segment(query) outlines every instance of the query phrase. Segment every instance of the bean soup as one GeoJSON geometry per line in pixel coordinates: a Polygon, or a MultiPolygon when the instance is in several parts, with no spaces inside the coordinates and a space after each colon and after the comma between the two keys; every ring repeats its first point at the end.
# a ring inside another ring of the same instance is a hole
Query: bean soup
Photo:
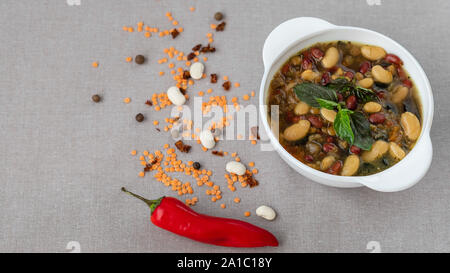
{"type": "MultiPolygon", "coordinates": [[[[274,76],[269,87],[269,106],[277,105],[279,113],[279,142],[291,155],[312,168],[335,175],[350,176],[362,176],[369,175],[385,170],[404,158],[414,146],[421,132],[421,110],[415,85],[403,67],[403,62],[397,55],[387,53],[381,46],[365,45],[347,41],[336,41],[316,44],[291,57],[274,76]]],[[[269,107],[269,117],[274,114],[269,107]]]]}

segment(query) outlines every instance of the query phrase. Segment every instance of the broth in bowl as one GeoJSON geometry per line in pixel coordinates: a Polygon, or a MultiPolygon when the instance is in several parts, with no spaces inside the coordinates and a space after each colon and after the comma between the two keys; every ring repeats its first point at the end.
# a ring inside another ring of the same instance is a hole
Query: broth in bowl
{"type": "MultiPolygon", "coordinates": [[[[402,60],[394,54],[389,54],[381,47],[345,41],[318,43],[292,56],[275,74],[270,84],[268,104],[279,106],[279,142],[291,155],[312,168],[335,175],[350,176],[362,176],[374,174],[392,166],[404,158],[414,146],[421,133],[421,116],[416,87],[404,69],[402,60]]],[[[269,108],[269,117],[273,114],[269,108]]]]}

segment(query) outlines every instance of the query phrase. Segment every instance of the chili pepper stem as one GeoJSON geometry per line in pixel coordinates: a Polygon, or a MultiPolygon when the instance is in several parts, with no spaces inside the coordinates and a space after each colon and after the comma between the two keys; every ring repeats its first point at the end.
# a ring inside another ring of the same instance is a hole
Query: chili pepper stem
{"type": "Polygon", "coordinates": [[[158,199],[153,200],[149,200],[143,197],[129,191],[124,187],[122,187],[121,190],[126,193],[146,203],[150,208],[152,213],[161,202],[164,197],[162,197],[158,199]]]}

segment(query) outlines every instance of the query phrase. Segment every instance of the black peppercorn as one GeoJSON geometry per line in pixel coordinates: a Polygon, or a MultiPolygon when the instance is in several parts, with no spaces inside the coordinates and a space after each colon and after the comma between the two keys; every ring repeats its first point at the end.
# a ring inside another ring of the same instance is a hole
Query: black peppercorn
{"type": "Polygon", "coordinates": [[[144,121],[144,115],[140,113],[136,115],[136,119],[139,123],[140,122],[144,121]]]}
{"type": "Polygon", "coordinates": [[[223,14],[220,12],[216,12],[214,16],[214,17],[217,21],[221,21],[223,18],[223,14]]]}
{"type": "Polygon", "coordinates": [[[100,96],[96,94],[97,95],[93,95],[92,98],[92,100],[96,103],[100,102],[101,101],[101,97],[100,96]]]}
{"type": "Polygon", "coordinates": [[[193,168],[196,170],[198,170],[202,167],[201,166],[199,162],[195,162],[193,164],[193,168]]]}
{"type": "Polygon", "coordinates": [[[137,55],[135,58],[135,62],[138,64],[143,64],[145,61],[145,57],[142,55],[137,55]]]}

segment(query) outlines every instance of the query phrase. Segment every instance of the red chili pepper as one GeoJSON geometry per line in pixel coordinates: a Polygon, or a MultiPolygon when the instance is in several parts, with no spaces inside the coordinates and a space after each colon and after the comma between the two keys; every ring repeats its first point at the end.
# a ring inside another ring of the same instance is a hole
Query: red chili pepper
{"type": "Polygon", "coordinates": [[[175,198],[169,197],[164,197],[154,200],[148,200],[140,196],[128,191],[122,187],[123,191],[145,202],[151,208],[151,219],[152,223],[161,228],[182,236],[204,243],[222,246],[233,247],[253,247],[278,246],[278,241],[271,233],[263,229],[243,221],[233,219],[216,217],[200,214],[196,212],[182,202],[175,198]]]}

